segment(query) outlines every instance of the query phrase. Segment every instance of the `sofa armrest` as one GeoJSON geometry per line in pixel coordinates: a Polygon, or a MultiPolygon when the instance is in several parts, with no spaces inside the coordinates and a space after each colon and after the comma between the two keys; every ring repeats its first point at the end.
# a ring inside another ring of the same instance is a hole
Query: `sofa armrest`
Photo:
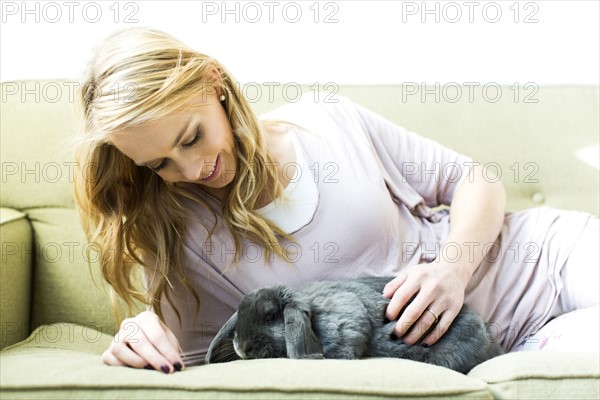
{"type": "Polygon", "coordinates": [[[0,208],[0,236],[1,246],[0,281],[0,349],[23,340],[29,335],[32,273],[33,267],[33,245],[32,228],[25,214],[19,211],[8,208],[0,208]]]}

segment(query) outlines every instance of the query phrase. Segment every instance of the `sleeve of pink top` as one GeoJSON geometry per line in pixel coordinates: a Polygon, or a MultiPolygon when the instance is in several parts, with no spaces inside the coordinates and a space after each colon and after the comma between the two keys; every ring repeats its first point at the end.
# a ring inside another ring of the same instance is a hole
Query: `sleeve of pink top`
{"type": "Polygon", "coordinates": [[[472,159],[456,152],[434,141],[409,131],[372,111],[345,98],[341,97],[340,102],[355,112],[363,126],[364,131],[368,135],[386,170],[395,169],[401,174],[396,174],[413,188],[424,199],[427,206],[434,207],[441,205],[450,205],[455,191],[461,182],[469,177],[470,168],[473,164],[472,159]]]}

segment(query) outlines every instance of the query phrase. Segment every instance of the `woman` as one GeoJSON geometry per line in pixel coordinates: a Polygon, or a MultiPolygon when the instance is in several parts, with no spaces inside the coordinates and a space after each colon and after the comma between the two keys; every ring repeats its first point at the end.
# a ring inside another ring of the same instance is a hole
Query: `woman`
{"type": "Polygon", "coordinates": [[[385,287],[383,294],[391,300],[386,317],[398,320],[396,334],[412,345],[434,324],[436,328],[419,343],[430,346],[443,335],[465,301],[485,318],[506,350],[521,348],[532,334],[556,316],[598,304],[598,255],[585,250],[586,244],[598,242],[598,219],[587,214],[543,208],[505,215],[504,186],[466,157],[403,129],[341,96],[334,102],[316,102],[308,96],[256,118],[227,70],[217,61],[154,29],[134,28],[120,31],[107,38],[97,49],[81,86],[80,107],[84,135],[77,152],[81,170],[76,183],[76,198],[88,237],[102,246],[102,272],[116,296],[131,306],[135,300],[148,304],[148,311],[123,321],[120,332],[101,358],[106,364],[159,369],[167,374],[202,360],[212,338],[236,308],[242,296],[255,288],[281,283],[293,286],[318,279],[344,279],[368,275],[398,276],[385,287]],[[145,291],[135,287],[134,272],[137,265],[144,267],[145,291]],[[523,243],[535,244],[534,252],[522,250],[523,243]],[[433,212],[439,204],[451,207],[433,212]]]}

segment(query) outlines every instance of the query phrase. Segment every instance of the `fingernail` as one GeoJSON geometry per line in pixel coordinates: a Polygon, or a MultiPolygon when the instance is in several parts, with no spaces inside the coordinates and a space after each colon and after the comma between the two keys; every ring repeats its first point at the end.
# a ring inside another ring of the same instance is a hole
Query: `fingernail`
{"type": "Polygon", "coordinates": [[[161,367],[161,371],[165,373],[165,374],[169,374],[170,372],[170,368],[166,365],[162,365],[161,367]]]}
{"type": "Polygon", "coordinates": [[[181,371],[182,369],[182,364],[178,362],[174,363],[173,365],[176,371],[181,371]]]}
{"type": "Polygon", "coordinates": [[[154,370],[154,367],[151,365],[150,364],[146,364],[143,368],[149,370],[154,370]]]}

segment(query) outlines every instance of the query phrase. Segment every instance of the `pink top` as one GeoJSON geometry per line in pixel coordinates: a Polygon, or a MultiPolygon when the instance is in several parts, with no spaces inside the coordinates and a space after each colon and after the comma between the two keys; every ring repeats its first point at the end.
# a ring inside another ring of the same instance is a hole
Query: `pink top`
{"type": "MultiPolygon", "coordinates": [[[[297,286],[310,280],[343,279],[373,275],[397,275],[404,267],[435,259],[449,232],[449,215],[446,208],[433,211],[433,207],[450,204],[457,185],[469,176],[471,159],[404,129],[341,96],[336,103],[315,103],[312,95],[305,95],[296,103],[287,104],[266,114],[261,118],[289,121],[304,128],[293,128],[309,169],[301,169],[299,173],[311,175],[318,187],[318,201],[313,215],[304,226],[292,232],[298,244],[287,244],[297,252],[291,265],[276,257],[265,262],[260,245],[245,241],[239,264],[227,268],[233,258],[233,239],[219,217],[210,245],[205,243],[213,218],[210,212],[197,205],[189,203],[188,230],[185,239],[185,252],[189,263],[186,273],[201,299],[200,313],[196,317],[194,298],[175,279],[171,279],[182,320],[181,326],[167,302],[162,303],[167,323],[181,342],[187,365],[201,362],[214,335],[235,310],[244,295],[257,288],[278,284],[297,286]]],[[[509,349],[518,344],[540,324],[545,323],[561,287],[559,271],[570,250],[570,245],[548,248],[545,243],[560,233],[563,211],[541,208],[508,214],[493,257],[488,256],[475,273],[466,291],[466,302],[475,308],[490,324],[504,347],[509,349]]],[[[206,198],[219,211],[220,205],[214,197],[206,198]]],[[[474,251],[482,251],[485,243],[474,245],[474,251]]],[[[575,241],[576,235],[571,235],[564,240],[575,241]]],[[[582,213],[581,227],[585,224],[582,213]]]]}

